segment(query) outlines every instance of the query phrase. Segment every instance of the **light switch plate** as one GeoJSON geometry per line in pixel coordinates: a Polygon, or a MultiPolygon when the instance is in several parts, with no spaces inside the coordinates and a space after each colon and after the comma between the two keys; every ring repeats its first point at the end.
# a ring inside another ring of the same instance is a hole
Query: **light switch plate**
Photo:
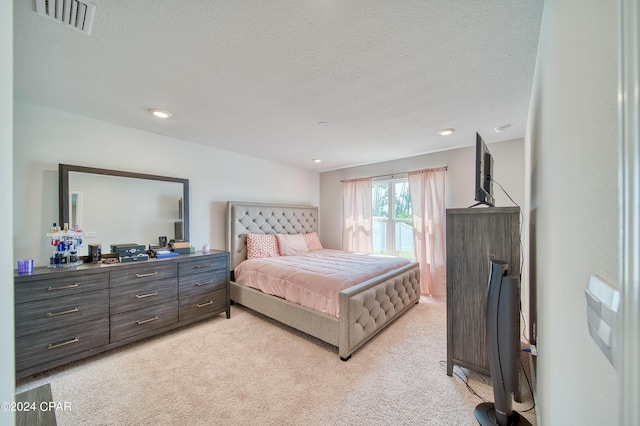
{"type": "Polygon", "coordinates": [[[587,302],[587,321],[590,334],[612,365],[617,368],[616,355],[617,357],[618,315],[620,304],[620,292],[610,284],[597,275],[590,275],[587,288],[585,294],[587,302]]]}

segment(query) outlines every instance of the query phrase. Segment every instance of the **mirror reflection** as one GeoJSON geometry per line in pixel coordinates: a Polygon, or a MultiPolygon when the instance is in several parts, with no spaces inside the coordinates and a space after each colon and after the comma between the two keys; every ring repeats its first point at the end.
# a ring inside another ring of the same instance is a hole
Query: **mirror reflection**
{"type": "Polygon", "coordinates": [[[72,191],[70,198],[70,218],[69,223],[73,225],[76,224],[81,228],[82,222],[82,191],[72,191]]]}
{"type": "MultiPolygon", "coordinates": [[[[87,168],[87,172],[64,169],[68,180],[65,188],[61,188],[61,206],[67,206],[61,212],[62,221],[69,223],[70,228],[76,225],[84,232],[83,252],[91,244],[101,244],[103,253],[109,252],[112,244],[130,244],[157,245],[160,237],[179,240],[188,240],[188,206],[184,201],[188,188],[188,180],[173,178],[160,181],[163,177],[122,172],[104,173],[109,170],[87,168]]],[[[61,164],[61,182],[65,181],[61,164]]],[[[86,169],[78,166],[65,166],[69,168],[86,169]]]]}

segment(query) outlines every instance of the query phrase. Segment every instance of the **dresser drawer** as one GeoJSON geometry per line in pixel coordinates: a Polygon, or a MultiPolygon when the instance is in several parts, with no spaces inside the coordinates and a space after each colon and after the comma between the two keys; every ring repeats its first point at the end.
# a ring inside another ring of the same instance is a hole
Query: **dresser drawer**
{"type": "Polygon", "coordinates": [[[122,265],[118,268],[111,271],[111,287],[122,286],[172,278],[177,276],[177,262],[172,262],[152,261],[143,265],[122,265]]]}
{"type": "Polygon", "coordinates": [[[28,303],[15,304],[15,332],[17,337],[33,334],[62,327],[67,327],[100,318],[109,318],[109,289],[95,291],[35,301],[28,303]]]}
{"type": "Polygon", "coordinates": [[[111,315],[115,314],[138,309],[170,301],[176,300],[178,294],[177,279],[174,278],[157,281],[150,281],[138,283],[132,283],[126,286],[115,287],[111,289],[110,304],[111,315]]]}
{"type": "Polygon", "coordinates": [[[111,316],[111,342],[122,340],[129,337],[147,333],[166,326],[177,323],[178,319],[178,300],[148,307],[134,311],[127,312],[111,316]]]}
{"type": "Polygon", "coordinates": [[[37,279],[17,278],[15,284],[15,303],[21,303],[63,296],[71,295],[108,288],[109,282],[109,273],[105,271],[97,273],[79,272],[69,276],[56,276],[55,272],[44,278],[37,279]]]}
{"type": "Polygon", "coordinates": [[[226,252],[222,254],[205,256],[182,260],[179,261],[179,276],[182,276],[218,270],[228,270],[228,256],[226,252]]]}
{"type": "Polygon", "coordinates": [[[200,273],[179,277],[179,294],[181,299],[187,297],[195,296],[215,290],[226,288],[228,280],[227,269],[223,270],[218,270],[211,272],[200,273]]]}
{"type": "Polygon", "coordinates": [[[109,344],[109,323],[108,318],[103,318],[54,330],[30,335],[16,339],[16,371],[18,371],[41,364],[59,359],[87,350],[104,345],[109,344]]]}
{"type": "Polygon", "coordinates": [[[226,289],[221,289],[202,295],[181,299],[179,303],[179,319],[181,322],[202,319],[206,317],[215,315],[225,311],[227,307],[227,293],[226,289]]]}

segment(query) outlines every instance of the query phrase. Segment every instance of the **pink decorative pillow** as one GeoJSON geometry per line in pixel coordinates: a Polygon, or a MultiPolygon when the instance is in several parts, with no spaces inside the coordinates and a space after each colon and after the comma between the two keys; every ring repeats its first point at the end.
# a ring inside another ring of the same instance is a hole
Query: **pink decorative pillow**
{"type": "Polygon", "coordinates": [[[246,234],[247,250],[247,259],[270,257],[279,256],[278,242],[275,234],[246,234]]]}
{"type": "Polygon", "coordinates": [[[280,254],[283,256],[291,255],[308,252],[307,246],[304,239],[303,234],[294,234],[290,235],[286,234],[277,234],[276,236],[278,241],[280,254]]]}
{"type": "Polygon", "coordinates": [[[317,233],[314,230],[314,232],[303,234],[303,237],[305,241],[307,248],[309,252],[320,250],[324,249],[323,248],[319,240],[317,233]]]}

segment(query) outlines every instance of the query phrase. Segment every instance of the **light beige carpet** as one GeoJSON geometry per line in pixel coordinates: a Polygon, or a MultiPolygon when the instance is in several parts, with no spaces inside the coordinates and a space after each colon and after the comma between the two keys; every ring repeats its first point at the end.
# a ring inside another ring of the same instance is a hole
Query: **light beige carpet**
{"type": "MultiPolygon", "coordinates": [[[[461,378],[446,376],[446,304],[423,297],[422,301],[360,350],[347,362],[340,361],[335,348],[238,306],[233,306],[231,319],[226,320],[223,315],[207,321],[20,381],[17,393],[50,382],[54,400],[69,408],[55,412],[59,425],[235,425],[253,424],[276,425],[475,425],[474,407],[483,401],[469,391],[461,378]]],[[[454,371],[462,376],[467,372],[469,385],[485,400],[494,400],[489,378],[456,367],[454,371]]],[[[523,403],[514,403],[514,408],[535,425],[535,411],[522,412],[533,405],[531,394],[523,378],[523,403]]]]}

